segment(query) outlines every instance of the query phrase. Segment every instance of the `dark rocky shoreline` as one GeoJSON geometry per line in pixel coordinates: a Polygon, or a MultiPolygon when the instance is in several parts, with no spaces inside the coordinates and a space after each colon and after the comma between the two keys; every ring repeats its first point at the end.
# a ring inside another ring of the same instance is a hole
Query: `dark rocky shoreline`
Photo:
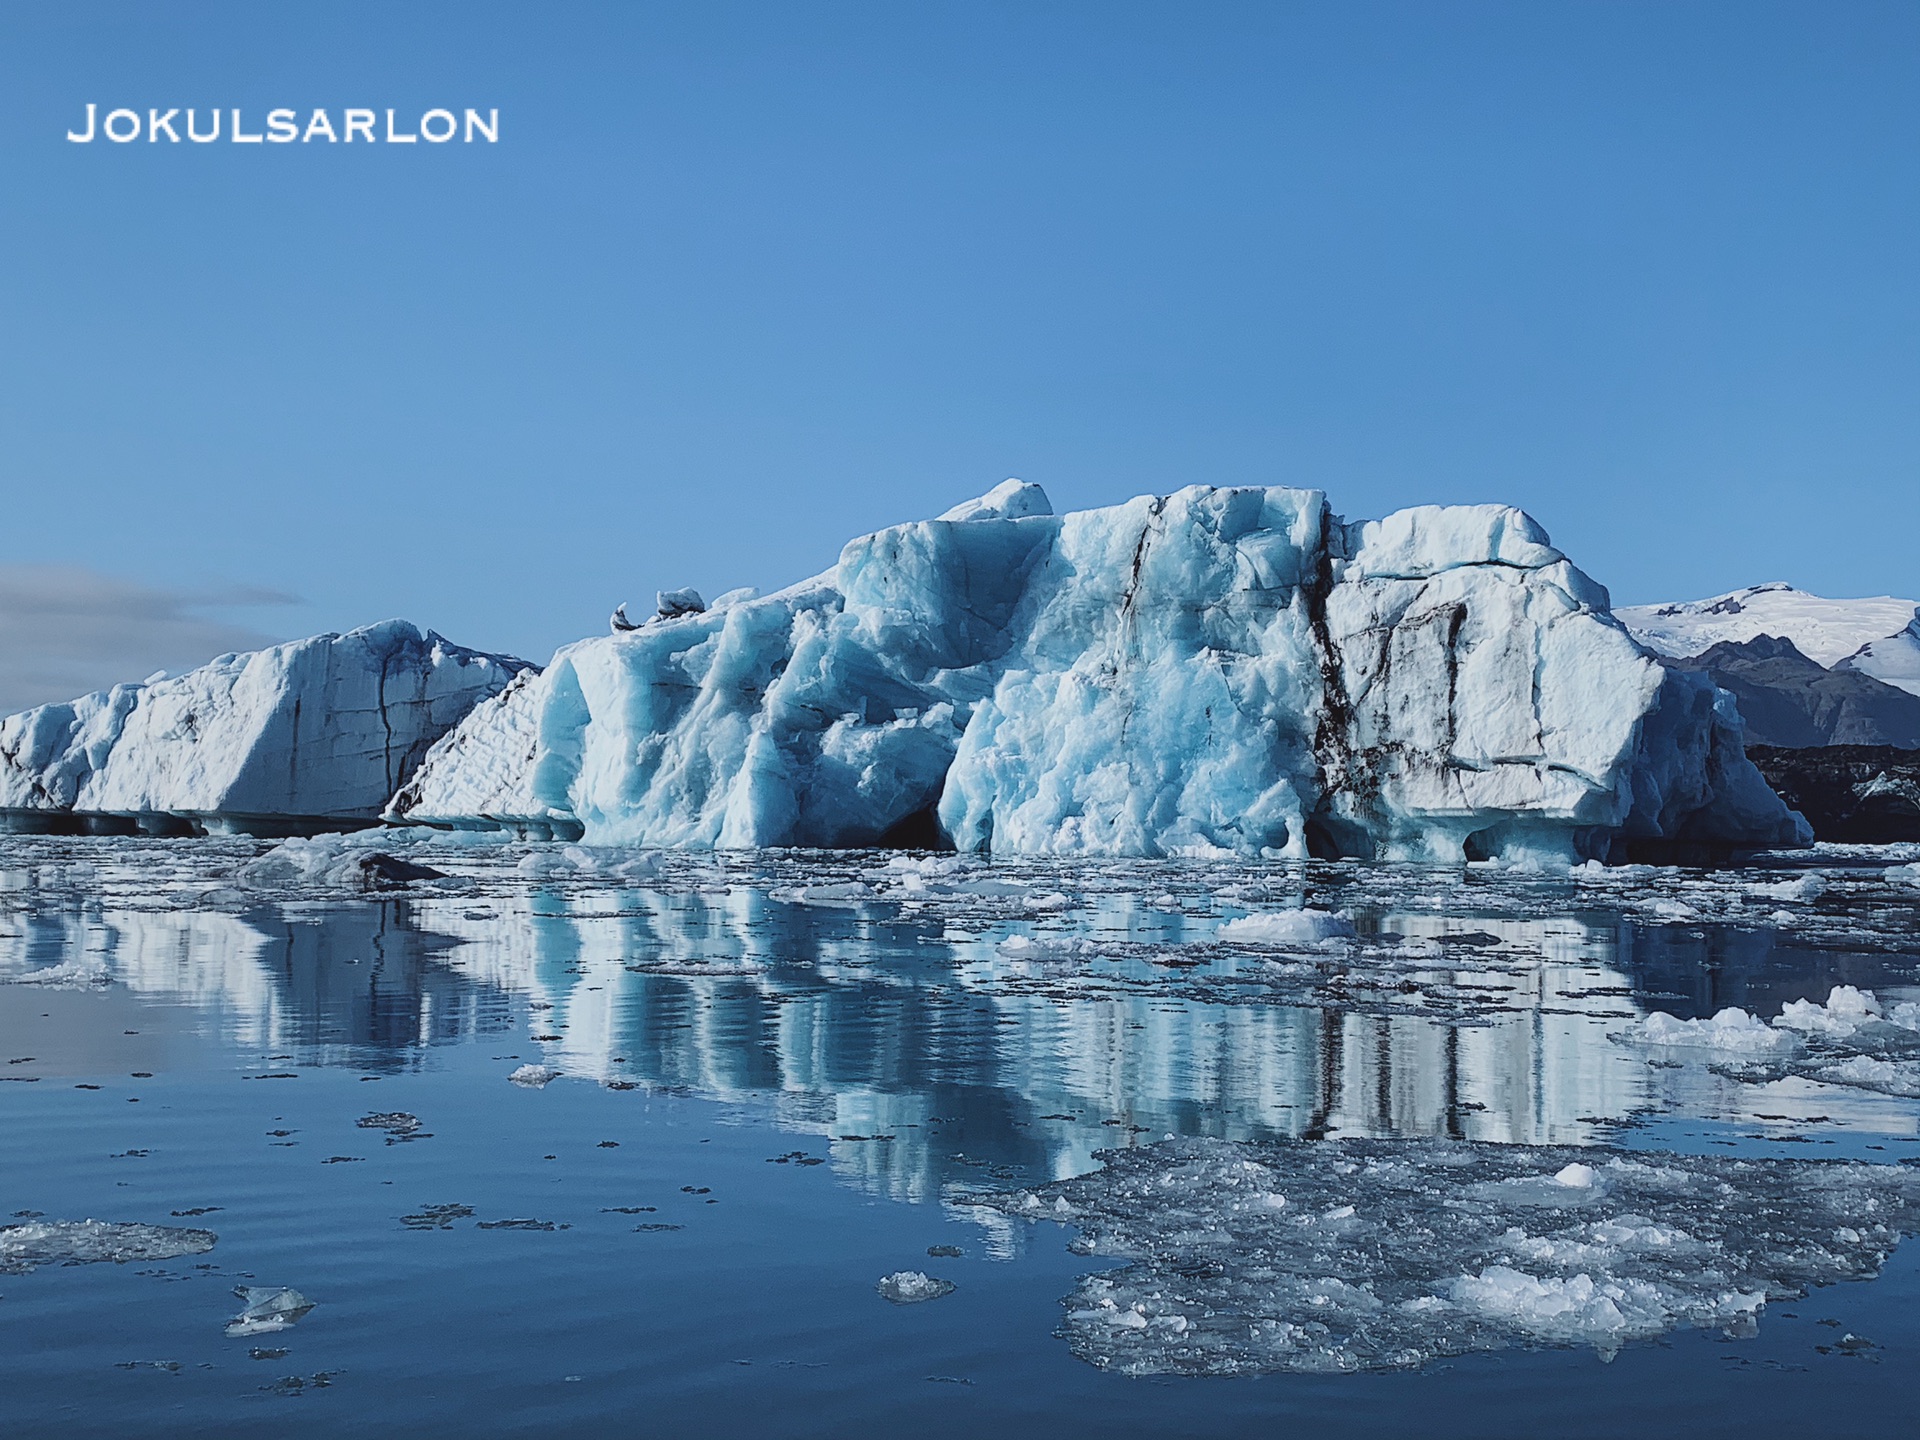
{"type": "Polygon", "coordinates": [[[1776,793],[1808,819],[1817,840],[1840,843],[1886,843],[1920,840],[1920,750],[1890,746],[1842,745],[1801,748],[1749,745],[1747,752],[1776,793]]]}

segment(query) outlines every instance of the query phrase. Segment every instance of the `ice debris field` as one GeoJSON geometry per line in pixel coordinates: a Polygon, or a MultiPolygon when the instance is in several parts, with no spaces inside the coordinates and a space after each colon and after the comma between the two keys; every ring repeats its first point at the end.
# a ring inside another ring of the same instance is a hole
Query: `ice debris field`
{"type": "Polygon", "coordinates": [[[1808,1287],[1874,1276],[1902,1236],[1920,1226],[1920,1171],[1902,1166],[1648,1155],[1605,1157],[1578,1149],[1426,1142],[1331,1141],[1258,1146],[1195,1140],[1106,1153],[1100,1171],[1029,1190],[983,1194],[980,1204],[1005,1214],[1075,1226],[1078,1252],[1128,1262],[1087,1276],[1066,1303],[1065,1338],[1085,1361],[1127,1373],[1233,1374],[1414,1368],[1440,1357],[1521,1344],[1585,1345],[1609,1359],[1629,1342],[1652,1340],[1685,1325],[1751,1335],[1767,1303],[1802,1296],[1808,1287]]]}

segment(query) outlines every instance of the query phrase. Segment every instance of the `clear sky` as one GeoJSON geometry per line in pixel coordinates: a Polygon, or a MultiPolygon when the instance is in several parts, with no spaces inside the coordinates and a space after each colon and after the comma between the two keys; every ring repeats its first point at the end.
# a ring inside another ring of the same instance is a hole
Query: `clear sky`
{"type": "Polygon", "coordinates": [[[404,614],[461,642],[540,658],[659,588],[773,586],[826,567],[849,535],[937,511],[1010,475],[1041,482],[1064,509],[1200,482],[1317,485],[1351,518],[1413,503],[1500,500],[1524,506],[1622,603],[1696,596],[1776,578],[1829,594],[1920,592],[1920,5],[1853,3],[987,3],[107,5],[0,5],[0,498],[0,700],[190,662],[251,633],[283,637],[404,614]],[[498,145],[71,145],[87,104],[134,106],[312,110],[498,107],[498,145]]]}

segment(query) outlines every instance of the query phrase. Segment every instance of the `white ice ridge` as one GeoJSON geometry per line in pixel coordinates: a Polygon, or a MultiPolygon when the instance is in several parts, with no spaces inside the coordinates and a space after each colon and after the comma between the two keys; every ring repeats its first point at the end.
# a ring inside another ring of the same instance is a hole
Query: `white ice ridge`
{"type": "Polygon", "coordinates": [[[1103,1169],[1025,1191],[954,1194],[949,1199],[1011,1216],[1070,1224],[1080,1232],[1070,1249],[1129,1262],[1085,1276],[1065,1302],[1064,1335],[1080,1359],[1126,1374],[1238,1374],[1408,1369],[1438,1358],[1523,1344],[1592,1346],[1603,1358],[1686,1325],[1752,1335],[1765,1305],[1838,1280],[1871,1278],[1920,1219],[1920,1176],[1907,1166],[1784,1161],[1433,1141],[1330,1141],[1259,1144],[1185,1140],[1102,1153],[1103,1169]]]}
{"type": "Polygon", "coordinates": [[[527,667],[523,661],[461,648],[401,620],[391,620],[342,634],[327,634],[250,653],[227,655],[178,677],[116,687],[67,703],[41,706],[0,720],[0,809],[17,827],[93,818],[131,820],[161,829],[191,823],[214,829],[264,820],[374,820],[435,741],[527,667]]]}
{"type": "Polygon", "coordinates": [[[576,643],[469,716],[395,799],[389,818],[457,827],[495,824],[600,843],[686,847],[835,846],[914,838],[1003,854],[1238,855],[1330,853],[1397,859],[1607,856],[1624,840],[1804,844],[1809,835],[1744,757],[1738,713],[1704,676],[1665,670],[1610,616],[1606,592],[1569,563],[1528,516],[1504,506],[1422,507],[1370,522],[1342,523],[1318,490],[1202,487],[1056,517],[1039,487],[1012,481],[936,520],[901,525],[851,541],[832,570],[762,599],[737,591],[707,609],[576,643]]]}
{"type": "Polygon", "coordinates": [[[1816,663],[1832,669],[1856,670],[1914,694],[1920,694],[1920,602],[1892,597],[1831,599],[1807,593],[1779,581],[1697,601],[1620,608],[1615,614],[1642,643],[1662,654],[1677,657],[1700,655],[1719,642],[1747,642],[1763,635],[1785,638],[1816,663]]]}

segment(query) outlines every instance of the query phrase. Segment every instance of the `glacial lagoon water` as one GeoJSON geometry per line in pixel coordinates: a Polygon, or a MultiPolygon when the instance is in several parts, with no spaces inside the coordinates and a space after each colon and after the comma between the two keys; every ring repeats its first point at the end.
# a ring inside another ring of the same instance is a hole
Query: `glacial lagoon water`
{"type": "Polygon", "coordinates": [[[1807,1436],[1912,1433],[1920,1321],[1920,1087],[1920,951],[1915,853],[1824,848],[1743,870],[1446,871],[1345,864],[997,862],[879,852],[648,856],[443,837],[394,852],[443,874],[367,894],[359,862],[384,835],[344,843],[10,837],[0,841],[0,1283],[0,1434],[35,1435],[1064,1435],[1807,1436]]]}

